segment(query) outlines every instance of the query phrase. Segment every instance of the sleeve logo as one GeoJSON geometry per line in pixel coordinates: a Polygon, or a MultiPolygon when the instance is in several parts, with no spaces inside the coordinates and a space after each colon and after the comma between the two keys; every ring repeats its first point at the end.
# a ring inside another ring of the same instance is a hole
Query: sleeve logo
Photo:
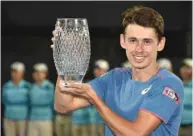
{"type": "Polygon", "coordinates": [[[175,103],[178,104],[180,99],[180,98],[175,91],[170,88],[166,87],[165,86],[163,93],[164,95],[174,100],[175,103]]]}

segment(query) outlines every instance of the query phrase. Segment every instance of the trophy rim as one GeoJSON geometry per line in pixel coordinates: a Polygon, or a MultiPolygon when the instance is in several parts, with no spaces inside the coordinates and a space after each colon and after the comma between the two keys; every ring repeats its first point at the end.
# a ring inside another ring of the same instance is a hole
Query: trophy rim
{"type": "Polygon", "coordinates": [[[87,18],[57,18],[58,21],[66,19],[74,19],[83,20],[87,20],[87,18]]]}

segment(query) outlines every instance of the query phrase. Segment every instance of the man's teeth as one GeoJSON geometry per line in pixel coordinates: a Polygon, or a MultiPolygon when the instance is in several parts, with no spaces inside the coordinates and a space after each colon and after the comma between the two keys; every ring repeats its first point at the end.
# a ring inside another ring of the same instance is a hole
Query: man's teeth
{"type": "Polygon", "coordinates": [[[143,59],[145,57],[141,57],[135,56],[136,59],[143,59]]]}

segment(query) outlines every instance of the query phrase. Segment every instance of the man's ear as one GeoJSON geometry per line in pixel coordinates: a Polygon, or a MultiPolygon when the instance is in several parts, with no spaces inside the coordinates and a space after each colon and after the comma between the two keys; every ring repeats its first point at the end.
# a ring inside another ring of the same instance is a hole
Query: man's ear
{"type": "Polygon", "coordinates": [[[158,45],[157,51],[162,51],[163,50],[165,46],[166,38],[164,37],[162,37],[158,45]]]}
{"type": "Polygon", "coordinates": [[[121,47],[125,49],[126,48],[125,45],[125,38],[124,34],[120,34],[120,43],[121,47]]]}

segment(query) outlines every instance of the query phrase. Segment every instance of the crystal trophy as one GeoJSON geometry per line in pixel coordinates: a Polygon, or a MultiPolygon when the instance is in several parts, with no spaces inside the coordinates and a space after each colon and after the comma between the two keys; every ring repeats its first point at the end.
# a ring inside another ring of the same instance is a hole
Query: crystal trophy
{"type": "Polygon", "coordinates": [[[53,57],[55,65],[58,75],[60,75],[64,81],[64,82],[73,81],[79,83],[81,83],[85,75],[89,65],[90,58],[91,52],[89,31],[88,26],[87,19],[81,18],[58,18],[55,27],[55,38],[53,50],[53,57]]]}

